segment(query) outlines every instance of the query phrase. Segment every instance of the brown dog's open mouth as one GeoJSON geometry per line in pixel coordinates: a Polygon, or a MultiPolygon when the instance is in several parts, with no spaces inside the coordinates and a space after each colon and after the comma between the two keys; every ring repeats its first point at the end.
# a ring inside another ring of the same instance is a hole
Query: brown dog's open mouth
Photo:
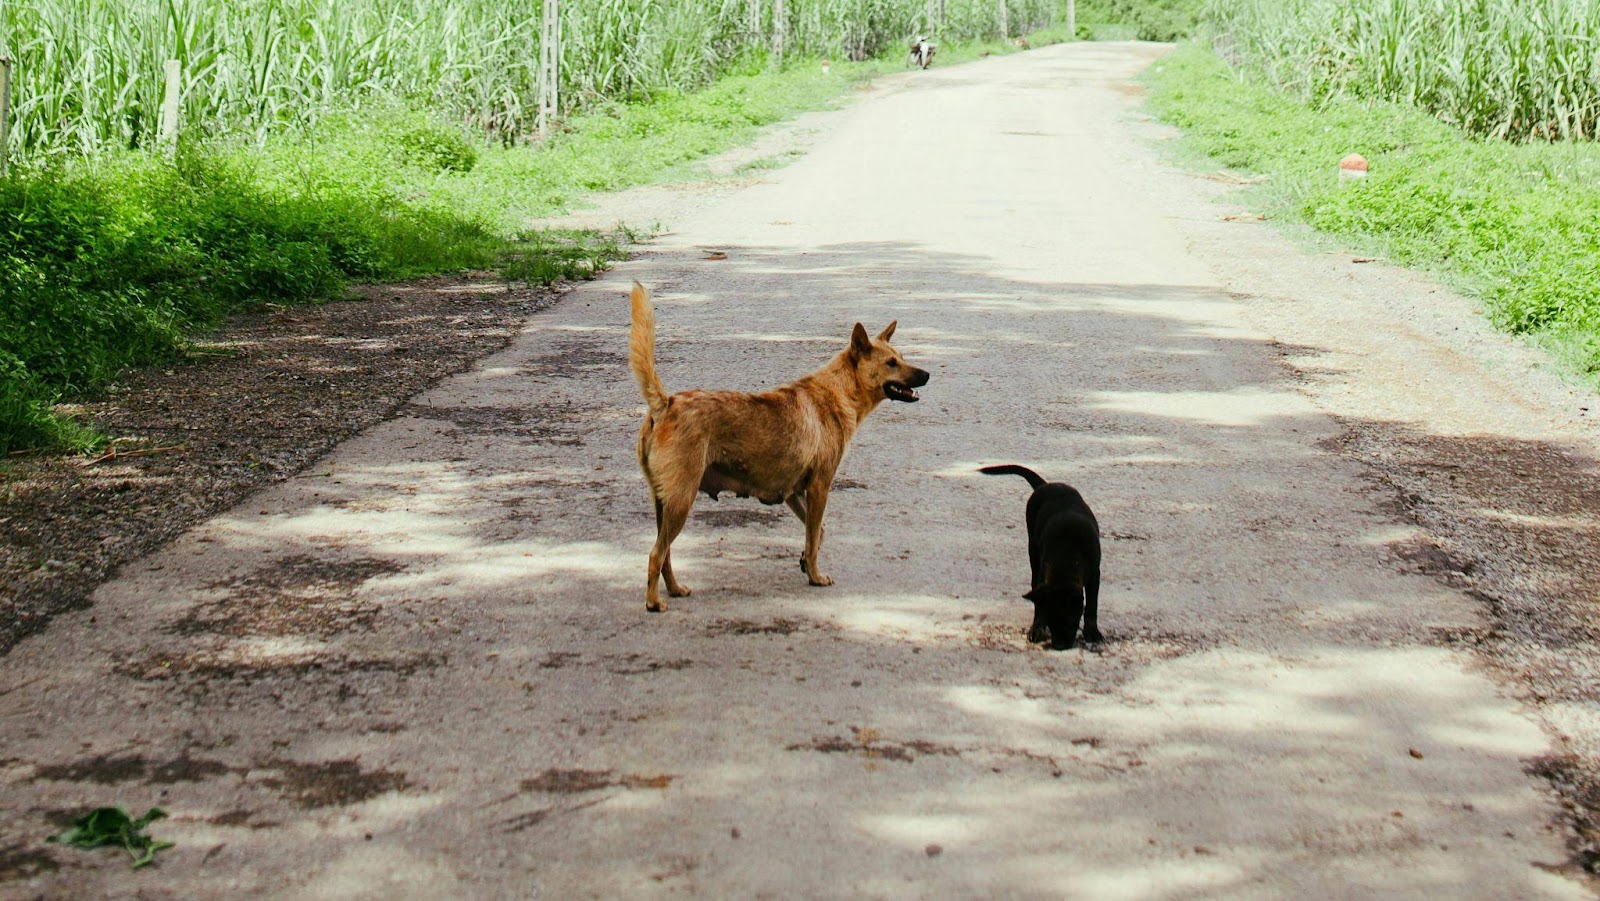
{"type": "Polygon", "coordinates": [[[891,400],[906,402],[916,402],[919,398],[916,392],[904,383],[891,381],[884,384],[883,389],[886,397],[891,400]]]}

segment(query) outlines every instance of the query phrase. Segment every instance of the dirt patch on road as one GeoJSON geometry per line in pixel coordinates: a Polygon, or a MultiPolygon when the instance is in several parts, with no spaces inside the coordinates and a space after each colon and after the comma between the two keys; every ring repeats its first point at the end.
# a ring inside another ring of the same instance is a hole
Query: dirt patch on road
{"type": "Polygon", "coordinates": [[[50,872],[60,870],[60,865],[44,849],[34,844],[16,842],[0,845],[0,884],[28,879],[50,872]]]}
{"type": "Polygon", "coordinates": [[[205,821],[209,824],[226,827],[245,828],[256,830],[274,828],[281,825],[278,821],[257,819],[257,812],[243,809],[236,809],[211,817],[205,821]]]}
{"type": "Polygon", "coordinates": [[[354,590],[371,579],[400,572],[402,568],[386,561],[369,559],[333,560],[303,554],[283,558],[245,577],[212,584],[211,588],[225,593],[220,598],[194,607],[170,627],[175,634],[190,636],[211,634],[235,637],[256,636],[310,636],[326,638],[352,630],[370,628],[381,606],[351,597],[354,590]]]}
{"type": "MultiPolygon", "coordinates": [[[[187,358],[131,372],[106,395],[70,408],[114,437],[116,454],[92,459],[73,457],[14,457],[4,461],[0,481],[0,655],[44,627],[54,615],[88,606],[91,593],[124,563],[136,559],[267,484],[287,478],[346,438],[390,417],[401,404],[427,387],[507,344],[524,318],[553,304],[560,292],[511,286],[485,279],[432,279],[355,289],[356,299],[320,306],[266,309],[232,318],[221,328],[198,339],[187,358]]],[[[563,427],[553,438],[568,441],[572,434],[563,427]]]]}
{"type": "Polygon", "coordinates": [[[282,677],[298,682],[308,682],[319,676],[330,679],[358,673],[365,674],[386,673],[408,678],[420,670],[443,666],[445,658],[438,655],[417,655],[388,658],[361,658],[332,655],[300,655],[277,658],[266,658],[216,652],[199,652],[190,654],[157,654],[119,666],[116,671],[122,675],[143,681],[174,680],[184,684],[238,681],[246,685],[275,677],[282,677]]]}
{"type": "Polygon", "coordinates": [[[848,737],[841,735],[816,737],[809,741],[788,745],[785,750],[856,755],[871,761],[886,760],[910,764],[921,758],[939,757],[965,760],[998,771],[997,766],[1015,763],[1042,768],[1053,778],[1060,778],[1068,762],[1086,764],[1107,772],[1125,772],[1145,764],[1133,749],[1102,753],[1102,739],[1090,736],[1069,741],[1072,751],[1063,757],[1024,748],[986,746],[960,747],[921,739],[895,740],[887,738],[878,729],[852,726],[848,737]]]}
{"type": "Polygon", "coordinates": [[[506,436],[516,436],[528,439],[536,443],[579,446],[584,443],[582,435],[585,427],[592,419],[595,406],[569,403],[531,403],[515,407],[454,407],[445,412],[421,405],[410,404],[401,409],[404,414],[433,420],[443,416],[445,421],[459,431],[472,434],[489,435],[501,440],[506,436]]]}
{"type": "Polygon", "coordinates": [[[364,770],[354,758],[312,763],[293,761],[275,761],[270,765],[279,775],[261,780],[264,786],[278,790],[287,799],[301,808],[312,809],[356,804],[389,792],[404,790],[412,784],[405,774],[384,769],[364,770]]]}
{"type": "Polygon", "coordinates": [[[185,755],[163,761],[152,761],[141,755],[101,755],[68,763],[37,766],[32,780],[43,780],[73,782],[89,782],[108,785],[130,782],[165,784],[202,781],[231,772],[231,768],[219,761],[193,758],[185,755]]]}
{"type": "Polygon", "coordinates": [[[718,637],[726,635],[770,635],[787,636],[808,628],[807,624],[797,620],[780,617],[764,622],[740,619],[717,619],[706,626],[705,634],[710,637],[718,637]]]}
{"type": "Polygon", "coordinates": [[[963,753],[960,749],[924,740],[897,741],[886,739],[878,730],[868,727],[850,727],[851,737],[837,736],[815,738],[809,742],[787,745],[786,750],[793,751],[806,750],[824,753],[843,753],[858,754],[869,759],[880,759],[911,763],[919,756],[961,757],[963,753]]]}
{"type": "Polygon", "coordinates": [[[603,368],[619,371],[627,366],[627,356],[606,348],[601,342],[591,339],[573,339],[554,343],[550,354],[522,369],[522,373],[537,376],[558,376],[571,373],[574,369],[603,368]]]}
{"type": "Polygon", "coordinates": [[[576,794],[596,791],[612,787],[664,790],[674,781],[675,776],[660,774],[648,776],[633,774],[618,775],[609,770],[598,771],[577,769],[550,769],[539,775],[522,781],[520,787],[523,792],[534,791],[555,794],[576,794]]]}
{"type": "Polygon", "coordinates": [[[1600,700],[1600,572],[1593,564],[1600,559],[1600,465],[1578,452],[1548,442],[1488,436],[1443,436],[1426,434],[1385,422],[1347,421],[1345,436],[1329,446],[1365,463],[1372,479],[1390,494],[1392,513],[1420,528],[1424,534],[1389,546],[1398,563],[1470,594],[1482,604],[1483,625],[1434,630],[1440,644],[1471,647],[1512,685],[1521,700],[1539,710],[1561,753],[1529,762],[1528,771],[1547,779],[1560,800],[1575,862],[1590,873],[1600,872],[1600,738],[1588,718],[1600,700]]]}
{"type": "MultiPolygon", "coordinates": [[[[360,803],[387,792],[405,790],[413,785],[405,773],[379,768],[365,770],[355,758],[313,762],[273,759],[253,766],[235,766],[216,760],[190,757],[186,752],[172,759],[159,761],[135,754],[102,755],[56,764],[35,765],[32,780],[110,785],[132,784],[155,785],[201,782],[226,776],[242,777],[279,794],[284,799],[301,808],[312,809],[360,803]]],[[[249,825],[256,829],[276,824],[252,820],[253,814],[242,809],[213,817],[210,822],[220,825],[249,825]]]]}
{"type": "Polygon", "coordinates": [[[673,671],[687,669],[694,665],[693,661],[681,658],[677,659],[659,660],[637,652],[610,658],[612,664],[608,669],[612,674],[628,676],[652,673],[664,670],[673,671]]]}
{"type": "Polygon", "coordinates": [[[792,519],[799,528],[799,523],[786,508],[760,507],[746,507],[708,508],[702,505],[691,514],[698,523],[717,528],[729,528],[753,525],[773,525],[792,519]]]}

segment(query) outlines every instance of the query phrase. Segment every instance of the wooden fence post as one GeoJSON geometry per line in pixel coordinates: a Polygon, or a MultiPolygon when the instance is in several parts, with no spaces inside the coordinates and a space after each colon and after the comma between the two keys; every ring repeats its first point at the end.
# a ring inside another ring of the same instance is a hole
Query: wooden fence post
{"type": "Polygon", "coordinates": [[[175,152],[178,140],[179,120],[181,97],[182,63],[177,60],[167,60],[164,65],[165,85],[158,142],[170,155],[175,152]]]}
{"type": "Polygon", "coordinates": [[[748,25],[749,39],[753,45],[759,44],[761,35],[761,22],[760,18],[761,8],[761,0],[749,0],[748,7],[748,25]]]}
{"type": "Polygon", "coordinates": [[[543,24],[540,47],[538,132],[541,140],[547,139],[552,120],[557,117],[559,110],[559,75],[560,41],[559,0],[543,0],[543,24]]]}
{"type": "Polygon", "coordinates": [[[0,176],[6,174],[10,125],[10,104],[13,63],[10,57],[0,57],[0,176]]]}
{"type": "Polygon", "coordinates": [[[999,19],[1000,35],[1002,40],[1009,38],[1008,0],[998,0],[999,12],[999,19]]]}

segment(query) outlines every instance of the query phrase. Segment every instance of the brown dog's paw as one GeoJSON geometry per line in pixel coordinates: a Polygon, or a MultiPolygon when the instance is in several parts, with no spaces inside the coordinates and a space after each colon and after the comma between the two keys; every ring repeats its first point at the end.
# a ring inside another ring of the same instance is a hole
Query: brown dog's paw
{"type": "Polygon", "coordinates": [[[803,556],[800,562],[800,566],[803,572],[807,574],[810,585],[818,587],[826,587],[834,584],[833,579],[826,575],[816,574],[803,556]]]}
{"type": "Polygon", "coordinates": [[[662,601],[658,599],[652,601],[647,599],[646,604],[646,608],[648,612],[656,613],[665,612],[668,606],[662,601]]]}
{"type": "Polygon", "coordinates": [[[683,597],[691,595],[693,591],[688,587],[680,584],[673,586],[669,586],[668,592],[671,597],[683,597]]]}

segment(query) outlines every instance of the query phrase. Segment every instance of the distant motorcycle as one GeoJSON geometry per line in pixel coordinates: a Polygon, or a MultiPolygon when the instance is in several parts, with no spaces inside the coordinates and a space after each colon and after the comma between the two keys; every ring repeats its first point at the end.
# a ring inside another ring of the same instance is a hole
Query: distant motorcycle
{"type": "Polygon", "coordinates": [[[924,70],[929,67],[936,51],[936,46],[924,36],[918,36],[910,45],[910,63],[924,70]]]}

